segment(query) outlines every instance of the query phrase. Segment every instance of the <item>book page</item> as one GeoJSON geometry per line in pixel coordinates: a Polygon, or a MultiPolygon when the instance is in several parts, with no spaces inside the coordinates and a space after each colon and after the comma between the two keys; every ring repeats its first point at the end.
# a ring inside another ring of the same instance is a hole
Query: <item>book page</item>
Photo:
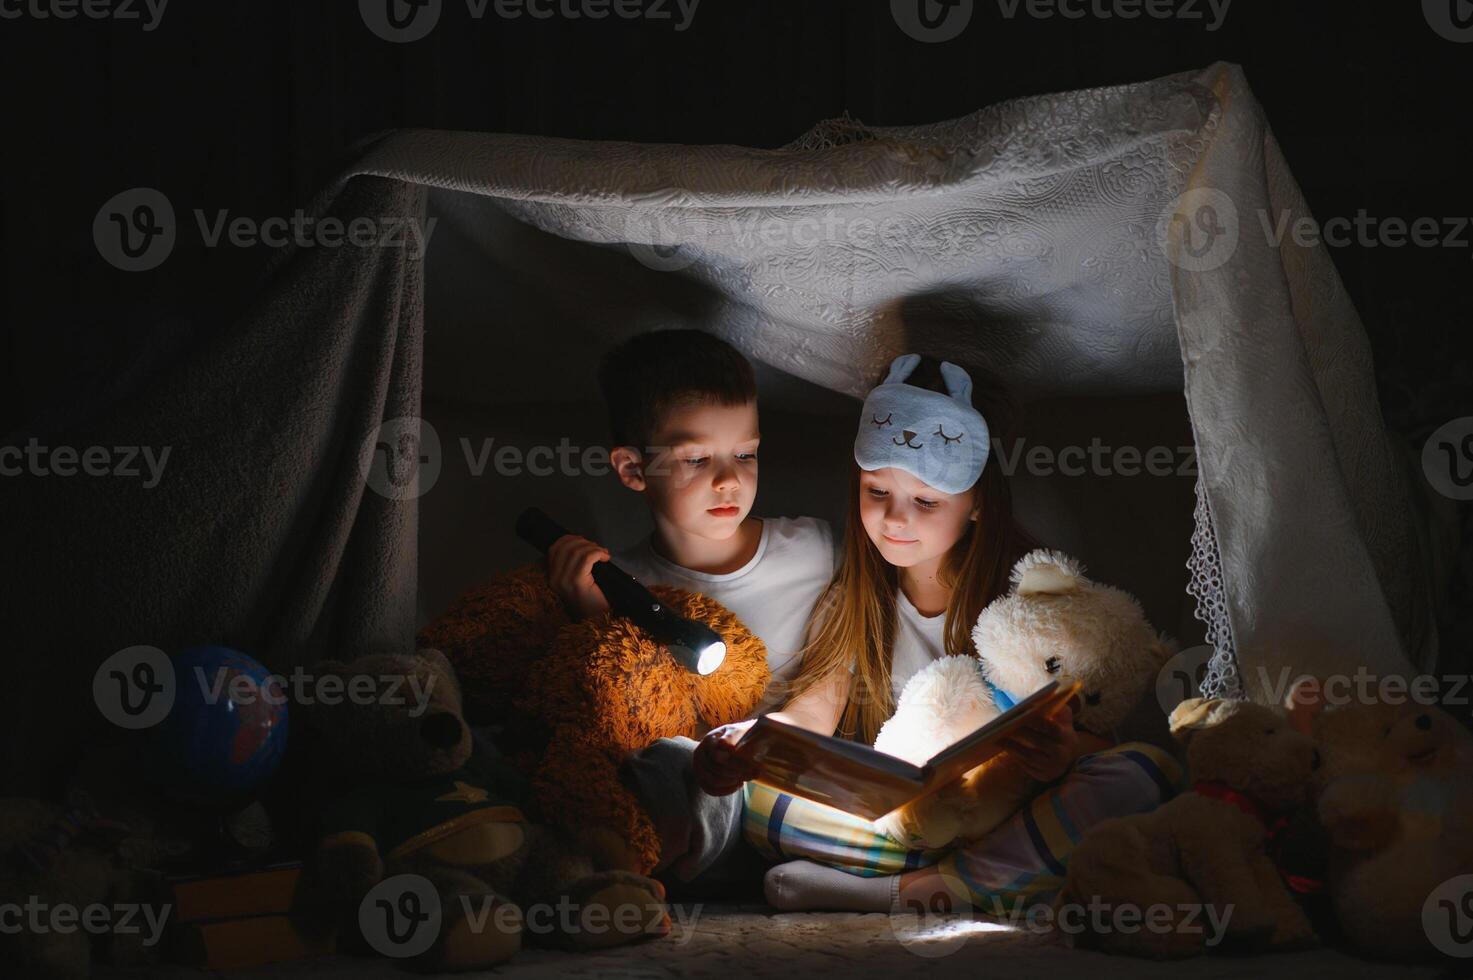
{"type": "Polygon", "coordinates": [[[737,744],[736,751],[747,755],[761,767],[760,781],[811,800],[852,812],[864,812],[885,804],[886,800],[915,794],[925,775],[920,767],[852,741],[819,734],[765,717],[755,723],[737,744]]]}
{"type": "Polygon", "coordinates": [[[1002,743],[1007,736],[1036,717],[1047,717],[1062,704],[1077,699],[1082,684],[1075,680],[1065,687],[1054,681],[1020,701],[1011,709],[972,733],[933,756],[925,765],[927,789],[936,788],[951,782],[1004,751],[1002,743]]]}
{"type": "Polygon", "coordinates": [[[922,768],[855,742],[822,735],[762,716],[745,734],[734,749],[760,766],[758,781],[780,790],[872,820],[949,783],[1002,751],[1001,742],[1007,735],[1036,716],[1049,714],[1060,704],[1078,695],[1078,682],[1062,687],[1055,681],[1019,702],[1012,709],[940,752],[922,768]]]}

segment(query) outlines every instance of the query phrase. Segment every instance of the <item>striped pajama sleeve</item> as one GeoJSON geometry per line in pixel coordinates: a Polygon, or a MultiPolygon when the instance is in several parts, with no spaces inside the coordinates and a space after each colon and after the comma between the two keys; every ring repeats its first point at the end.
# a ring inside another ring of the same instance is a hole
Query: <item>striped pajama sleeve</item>
{"type": "Polygon", "coordinates": [[[744,785],[743,831],[750,843],[771,862],[806,859],[864,877],[894,874],[928,867],[967,892],[964,897],[980,910],[1048,902],[1062,884],[1070,853],[1088,828],[1103,819],[1151,810],[1179,790],[1183,774],[1177,761],[1163,748],[1139,742],[1126,743],[1080,757],[1065,775],[1042,790],[1006,822],[976,841],[946,849],[914,850],[878,831],[871,821],[782,792],[757,781],[744,785]]]}

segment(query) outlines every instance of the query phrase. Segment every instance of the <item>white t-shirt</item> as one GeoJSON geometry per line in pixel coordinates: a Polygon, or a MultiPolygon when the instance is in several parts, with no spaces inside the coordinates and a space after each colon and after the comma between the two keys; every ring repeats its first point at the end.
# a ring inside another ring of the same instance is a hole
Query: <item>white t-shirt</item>
{"type": "Polygon", "coordinates": [[[761,705],[753,712],[753,716],[781,706],[786,685],[799,671],[809,615],[833,575],[836,559],[832,533],[827,522],[816,518],[762,518],[762,534],[752,559],[739,570],[723,574],[707,574],[676,565],[654,552],[649,537],[631,547],[613,554],[613,562],[645,584],[679,588],[708,595],[728,608],[766,644],[771,680],[761,705]]]}
{"type": "Polygon", "coordinates": [[[903,590],[897,588],[896,600],[897,612],[891,671],[894,696],[897,702],[906,683],[911,677],[933,661],[946,655],[944,632],[946,612],[930,617],[923,616],[906,596],[903,590]]]}
{"type": "MultiPolygon", "coordinates": [[[[936,616],[924,617],[907,597],[902,589],[896,588],[896,630],[892,648],[891,674],[893,695],[896,703],[909,679],[933,661],[946,655],[944,634],[946,615],[944,611],[936,616]]],[[[850,664],[850,674],[856,672],[856,665],[850,664]]]]}

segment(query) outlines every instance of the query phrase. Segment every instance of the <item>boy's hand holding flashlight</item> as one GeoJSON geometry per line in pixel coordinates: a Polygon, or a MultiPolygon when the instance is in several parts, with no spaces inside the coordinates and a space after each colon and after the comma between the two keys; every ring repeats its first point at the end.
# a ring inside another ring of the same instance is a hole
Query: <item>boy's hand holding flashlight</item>
{"type": "Polygon", "coordinates": [[[607,549],[585,537],[569,534],[557,539],[547,551],[549,585],[574,618],[581,620],[595,617],[609,611],[609,602],[592,576],[592,566],[601,561],[610,561],[611,555],[607,549]]]}

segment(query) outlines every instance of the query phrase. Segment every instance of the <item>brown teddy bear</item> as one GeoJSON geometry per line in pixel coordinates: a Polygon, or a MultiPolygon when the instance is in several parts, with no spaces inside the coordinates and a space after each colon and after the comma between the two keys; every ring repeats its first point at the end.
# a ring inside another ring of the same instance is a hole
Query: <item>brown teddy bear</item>
{"type": "Polygon", "coordinates": [[[516,699],[520,696],[532,665],[546,655],[557,632],[571,622],[561,601],[549,586],[545,561],[523,566],[467,589],[453,601],[447,611],[417,634],[418,646],[442,650],[455,668],[464,693],[466,718],[473,726],[506,722],[516,699]]]}
{"type": "Polygon", "coordinates": [[[1265,945],[1280,948],[1314,943],[1315,935],[1307,917],[1287,890],[1265,847],[1278,819],[1305,802],[1311,774],[1319,763],[1312,740],[1295,730],[1282,710],[1248,702],[1193,698],[1182,702],[1170,715],[1170,730],[1185,746],[1194,787],[1151,812],[1101,821],[1085,835],[1069,862],[1066,883],[1054,904],[1059,922],[1068,922],[1071,915],[1089,929],[1083,942],[1113,952],[1160,958],[1194,955],[1223,940],[1236,951],[1265,945]],[[1080,914],[1081,907],[1109,909],[1115,926],[1101,926],[1098,913],[1080,914]]]}
{"type": "Polygon", "coordinates": [[[447,656],[465,679],[468,710],[478,717],[505,721],[504,743],[512,763],[531,776],[533,797],[547,822],[584,842],[603,865],[649,875],[660,864],[660,844],[654,822],[618,774],[623,759],[663,737],[700,738],[708,729],[747,718],[760,702],[769,680],[765,645],[718,602],[702,595],[658,587],[650,591],[675,614],[706,623],[722,636],[728,650],[724,663],[710,675],[700,676],[685,669],[660,645],[626,619],[610,613],[572,624],[547,583],[544,563],[536,563],[469,590],[441,618],[420,632],[421,644],[445,643],[447,656]]]}
{"type": "MultiPolygon", "coordinates": [[[[1175,648],[1152,629],[1137,601],[1125,591],[1087,579],[1079,562],[1058,552],[1039,549],[1023,557],[1012,570],[1012,591],[989,604],[981,613],[972,634],[978,657],[945,657],[933,663],[908,680],[895,712],[879,733],[874,747],[918,765],[1000,713],[999,690],[1006,703],[1023,698],[1053,681],[1082,683],[1082,698],[1074,713],[1075,728],[1107,740],[1139,701],[1175,648]]],[[[877,822],[883,832],[914,847],[944,847],[955,839],[973,840],[1000,824],[1037,791],[1038,785],[1004,754],[968,773],[962,781],[886,815],[877,822]]]]}
{"type": "Polygon", "coordinates": [[[661,884],[621,870],[600,871],[577,843],[525,819],[526,780],[496,757],[472,766],[472,738],[461,712],[461,697],[452,667],[440,652],[428,648],[413,656],[373,655],[348,663],[318,663],[312,697],[293,707],[294,720],[308,740],[307,780],[319,821],[319,842],[297,896],[295,915],[314,934],[336,929],[340,938],[358,939],[421,970],[481,969],[503,962],[519,950],[524,933],[541,924],[546,941],[579,949],[606,946],[669,932],[661,884]],[[553,908],[574,910],[574,916],[548,913],[553,908]],[[621,914],[631,908],[642,911],[636,918],[621,914]]]}
{"type": "Polygon", "coordinates": [[[1317,681],[1300,684],[1289,699],[1295,726],[1312,735],[1324,761],[1313,780],[1317,814],[1330,840],[1326,877],[1330,901],[1344,940],[1364,953],[1406,958],[1433,954],[1435,933],[1457,938],[1469,887],[1460,894],[1434,895],[1444,883],[1460,876],[1473,876],[1473,736],[1443,709],[1407,697],[1326,708],[1326,696],[1317,681]]]}

